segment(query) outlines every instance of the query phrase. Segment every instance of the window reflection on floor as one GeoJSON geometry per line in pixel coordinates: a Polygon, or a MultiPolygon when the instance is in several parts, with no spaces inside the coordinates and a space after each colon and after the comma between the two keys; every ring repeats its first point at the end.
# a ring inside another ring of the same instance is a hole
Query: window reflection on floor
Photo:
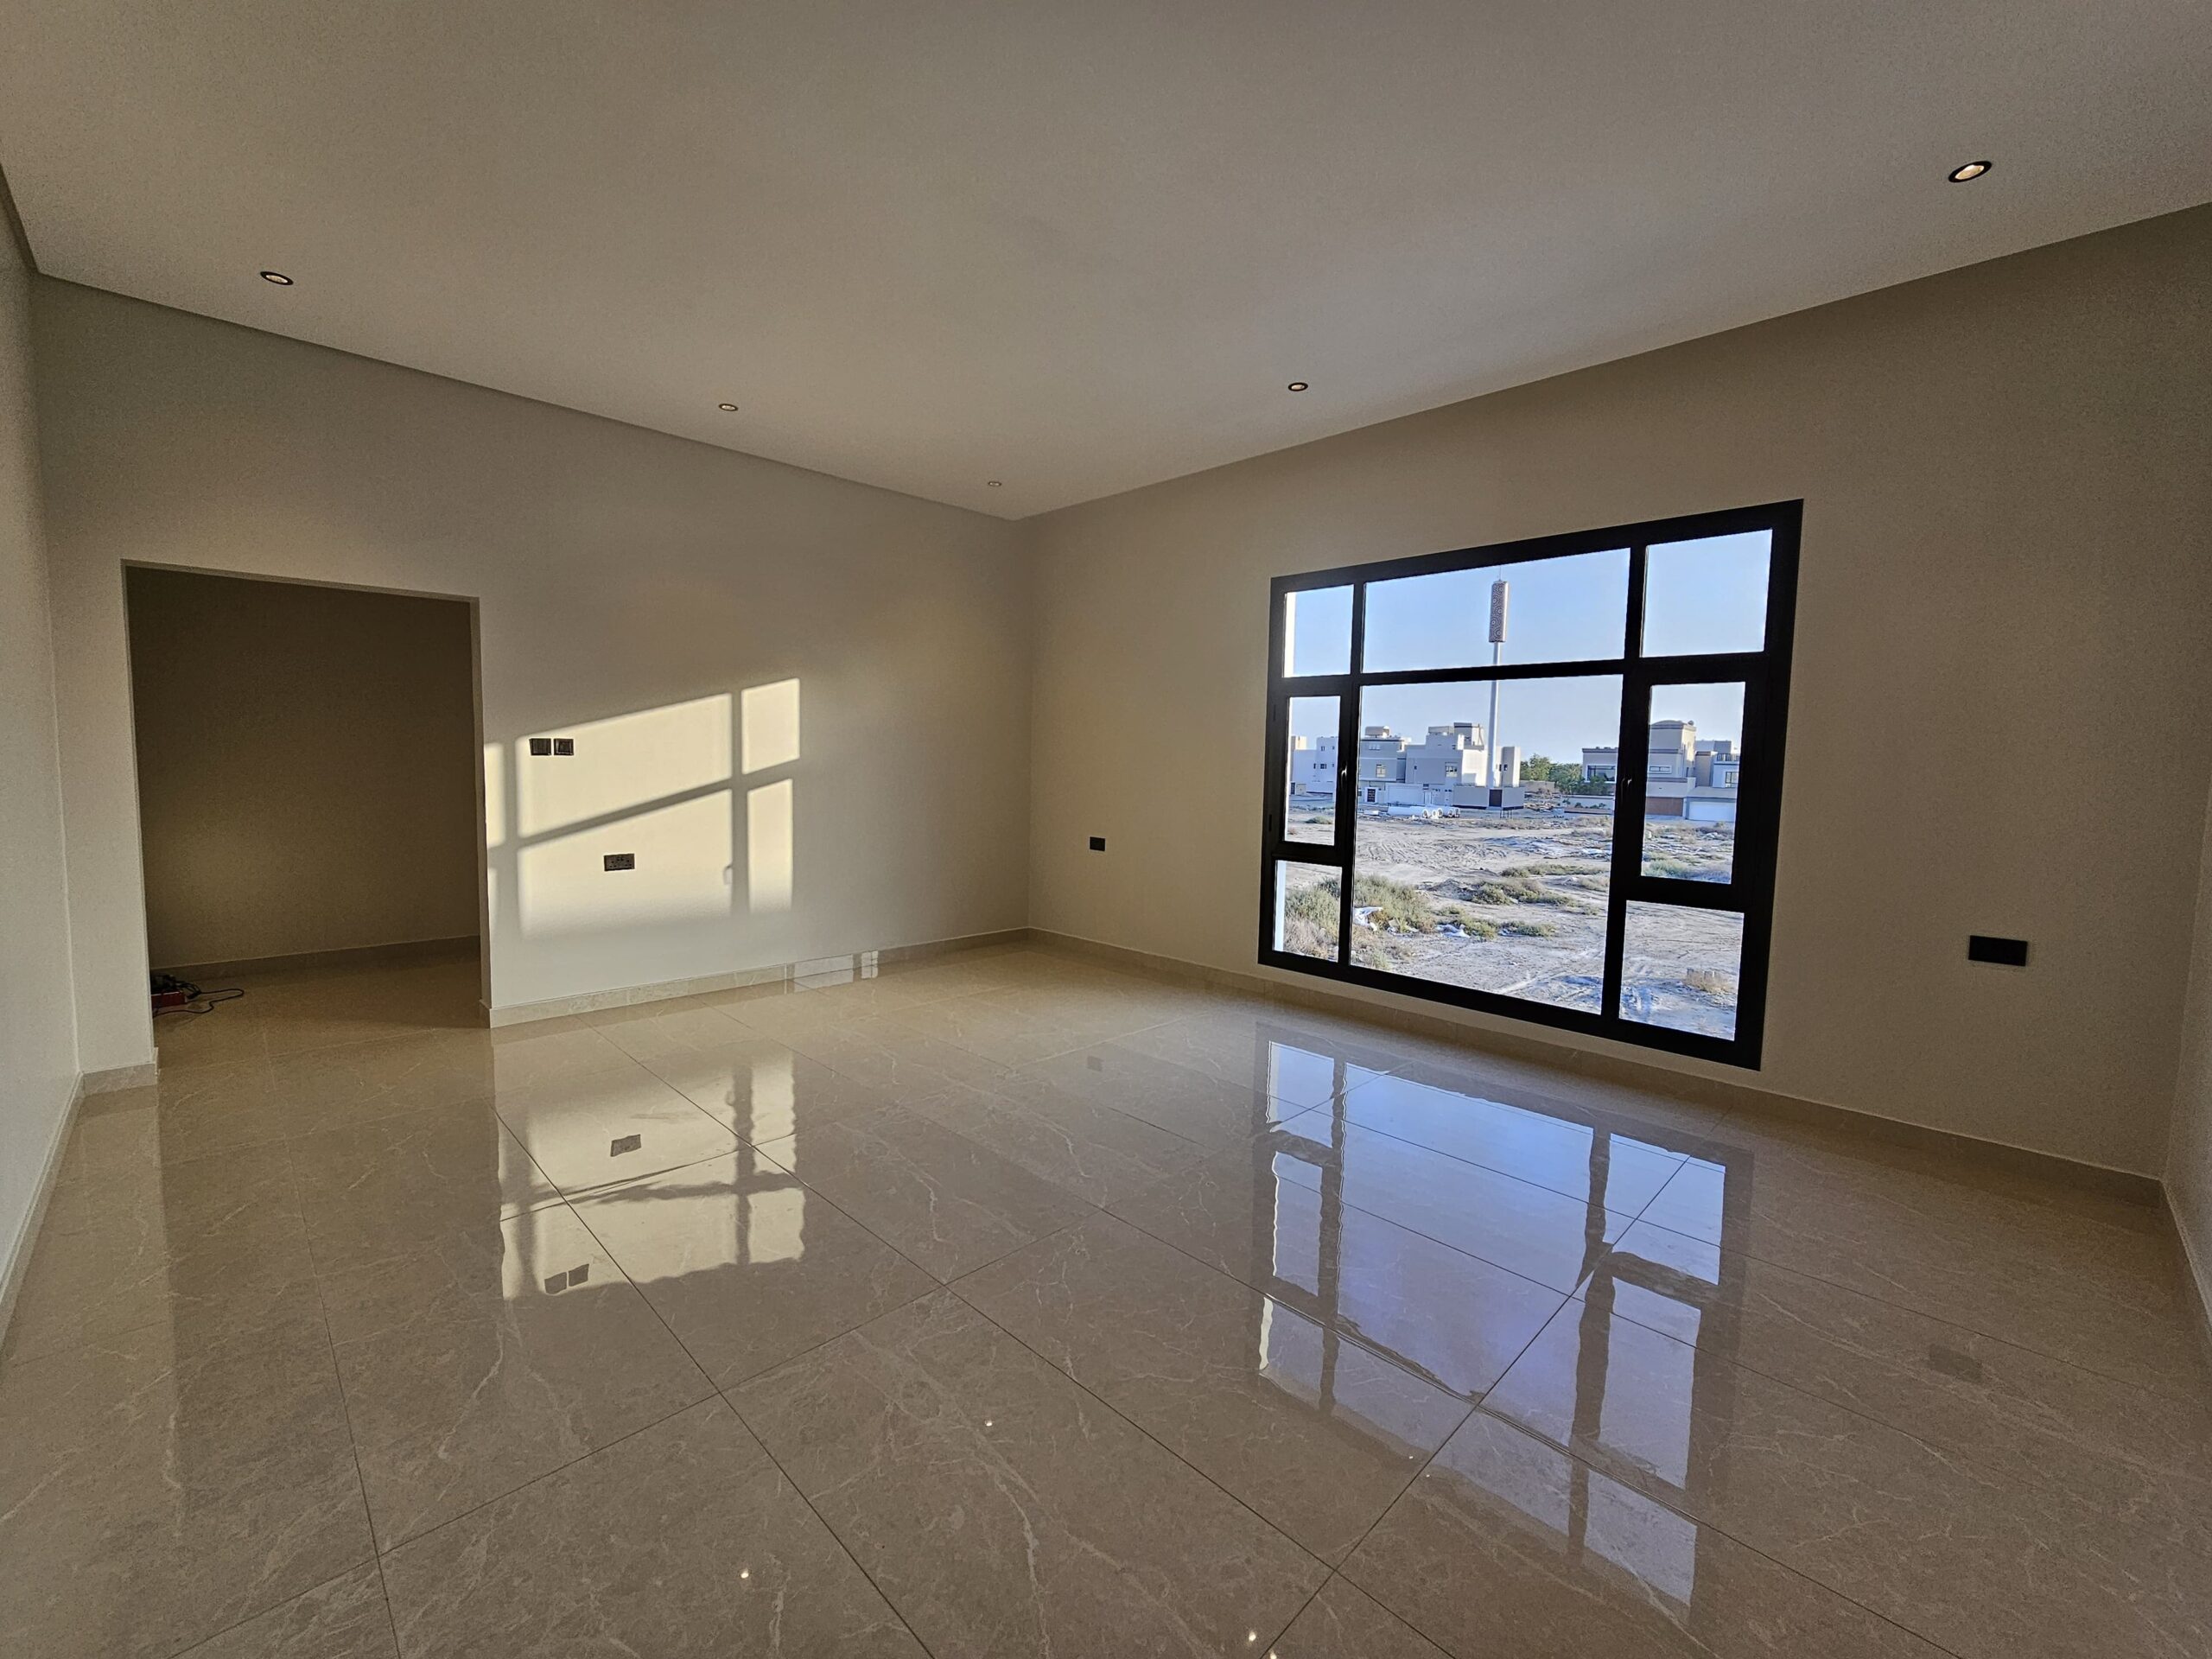
{"type": "Polygon", "coordinates": [[[1418,1169],[1467,1170],[1466,1205],[1509,1189],[1550,1223],[1543,1246],[1580,1262],[1577,1297],[1550,1318],[1570,1322],[1573,1443],[1624,1460],[1657,1478],[1680,1507],[1618,1484],[1559,1446],[1511,1430],[1512,1458],[1541,1457],[1547,1465],[1500,1478],[1496,1493],[1594,1573],[1630,1574],[1648,1592],[1686,1610],[1696,1598],[1699,1529],[1687,1516],[1702,1468],[1694,1441],[1703,1378],[1726,1373],[1726,1360],[1694,1345],[1710,1313],[1738,1294],[1729,1254],[1702,1239],[1721,1239],[1727,1198],[1750,1174],[1669,1147],[1664,1130],[1640,1125],[1634,1138],[1561,1115],[1395,1078],[1368,1114],[1424,1142],[1401,1140],[1352,1119],[1345,1094],[1378,1076],[1329,1052],[1325,1041],[1262,1030],[1256,1065],[1271,1096],[1333,1103],[1280,1128],[1255,1118],[1262,1151],[1254,1162],[1273,1274],[1257,1331],[1259,1374],[1287,1394],[1332,1416],[1361,1418],[1338,1394],[1336,1357],[1351,1337],[1465,1397],[1480,1392],[1522,1351],[1534,1328],[1502,1328],[1497,1336],[1521,1344],[1500,1354],[1484,1324],[1518,1284],[1538,1325],[1562,1294],[1500,1270],[1495,1287],[1478,1277],[1493,1265],[1392,1218],[1427,1219],[1403,1195],[1418,1169]],[[1617,1389],[1607,1386],[1624,1330],[1636,1347],[1617,1389]],[[1648,1206],[1664,1211],[1667,1230],[1627,1223],[1648,1206]],[[1615,1185],[1629,1215],[1606,1208],[1615,1185]],[[1447,1141],[1464,1162],[1434,1148],[1447,1141]]]}

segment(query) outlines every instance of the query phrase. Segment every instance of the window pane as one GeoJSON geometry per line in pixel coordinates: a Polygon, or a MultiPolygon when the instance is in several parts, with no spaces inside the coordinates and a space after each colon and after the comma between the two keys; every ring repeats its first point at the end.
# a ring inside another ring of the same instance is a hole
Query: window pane
{"type": "Polygon", "coordinates": [[[1651,692],[1645,817],[1642,841],[1642,872],[1648,876],[1726,883],[1732,880],[1740,766],[1744,685],[1740,683],[1654,686],[1651,692]]]}
{"type": "Polygon", "coordinates": [[[1735,1035],[1744,923],[1741,913],[1631,901],[1626,907],[1620,1016],[1628,1020],[1729,1039],[1735,1035]]]}
{"type": "Polygon", "coordinates": [[[1281,861],[1277,862],[1274,944],[1278,950],[1327,961],[1338,961],[1340,897],[1339,874],[1334,868],[1281,861]]]}
{"type": "Polygon", "coordinates": [[[1759,651],[1764,645],[1770,531],[1760,531],[1690,541],[1653,544],[1648,549],[1643,652],[1649,656],[1759,651]]]}
{"type": "Polygon", "coordinates": [[[1334,845],[1339,709],[1338,697],[1290,698],[1289,706],[1285,836],[1289,841],[1334,845]]]}
{"type": "Polygon", "coordinates": [[[1351,588],[1346,587],[1292,592],[1284,596],[1285,675],[1306,676],[1348,672],[1351,665],[1351,588]]]}
{"type": "Polygon", "coordinates": [[[1613,658],[1623,654],[1629,554],[1618,550],[1374,582],[1368,587],[1363,668],[1381,671],[1613,658]]]}
{"type": "Polygon", "coordinates": [[[1363,693],[1357,772],[1352,961],[1381,971],[1597,1012],[1600,1001],[1613,823],[1612,784],[1602,760],[1619,730],[1621,679],[1606,676],[1375,688],[1363,693]],[[1487,736],[1493,729],[1508,740],[1493,753],[1487,736]]]}

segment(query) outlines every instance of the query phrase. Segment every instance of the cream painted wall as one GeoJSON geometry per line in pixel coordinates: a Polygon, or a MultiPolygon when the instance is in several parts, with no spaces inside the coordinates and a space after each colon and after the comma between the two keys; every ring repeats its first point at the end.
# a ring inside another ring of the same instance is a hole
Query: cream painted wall
{"type": "Polygon", "coordinates": [[[2196,210],[1988,264],[1061,512],[1039,520],[1032,925],[1223,968],[1255,965],[1268,578],[1280,574],[1780,499],[1805,499],[1802,572],[1764,1086],[1853,1109],[2147,1173],[2164,1166],[2212,743],[2212,470],[2204,464],[2212,210],[2196,210]],[[2036,948],[2025,973],[1967,964],[1966,934],[2024,935],[2036,948]]]}
{"type": "Polygon", "coordinates": [[[2166,1187],[2209,1320],[2212,1319],[2212,798],[2208,798],[2194,918],[2193,943],[2171,1135],[2164,1173],[2166,1187]]]}
{"type": "Polygon", "coordinates": [[[146,954],[123,603],[125,561],[475,597],[489,780],[492,1001],[498,1006],[1020,925],[1026,920],[1030,575],[1020,530],[1001,521],[71,285],[40,280],[32,295],[50,540],[79,1018],[86,1067],[142,1063],[151,1053],[143,981],[146,954]],[[769,687],[753,771],[731,778],[746,690],[769,687]],[[569,733],[579,753],[562,761],[513,758],[521,739],[569,733]],[[601,851],[634,850],[636,872],[604,874],[601,851]],[[797,732],[772,717],[796,702],[797,732]]]}
{"type": "Polygon", "coordinates": [[[137,567],[127,573],[126,594],[150,958],[158,968],[475,935],[478,926],[478,780],[473,626],[469,607],[455,601],[137,567]]]}
{"type": "Polygon", "coordinates": [[[3,1294],[30,1241],[27,1230],[77,1081],[77,1051],[69,985],[70,959],[48,583],[39,496],[26,278],[11,239],[0,228],[0,1294],[3,1294]]]}

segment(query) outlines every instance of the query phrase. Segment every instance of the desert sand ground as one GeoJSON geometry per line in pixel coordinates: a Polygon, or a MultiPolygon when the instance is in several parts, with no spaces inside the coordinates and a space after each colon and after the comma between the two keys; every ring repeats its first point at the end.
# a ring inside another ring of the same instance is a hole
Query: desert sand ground
{"type": "MultiPolygon", "coordinates": [[[[1600,995],[1613,819],[1610,814],[1518,811],[1430,820],[1362,816],[1357,827],[1354,961],[1384,970],[1594,1012],[1600,995]],[[1403,901],[1364,882],[1373,877],[1426,901],[1403,901]]],[[[1624,960],[1624,1009],[1632,1019],[1721,1035],[1732,1033],[1742,921],[1732,912],[1631,904],[1624,960]]],[[[1732,826],[1648,819],[1643,854],[1649,872],[1688,879],[1725,877],[1732,848],[1732,826]]],[[[1333,881],[1334,872],[1294,872],[1292,888],[1333,881]]]]}

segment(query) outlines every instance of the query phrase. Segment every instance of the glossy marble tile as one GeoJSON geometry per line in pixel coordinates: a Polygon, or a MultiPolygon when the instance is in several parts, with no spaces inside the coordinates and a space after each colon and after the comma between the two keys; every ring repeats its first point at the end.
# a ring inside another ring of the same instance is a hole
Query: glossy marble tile
{"type": "Polygon", "coordinates": [[[1637,1135],[1617,1122],[1583,1120],[1503,1103],[1395,1074],[1366,1082],[1344,1096],[1343,1115],[1354,1123],[1631,1217],[1649,1204],[1681,1167],[1682,1157],[1637,1135]]]}
{"type": "Polygon", "coordinates": [[[919,1644],[721,1401],[711,1400],[629,1437],[392,1552],[384,1566],[405,1659],[460,1659],[493,1655],[802,1656],[806,1659],[923,1659],[919,1644]]]}
{"type": "Polygon", "coordinates": [[[173,1165],[143,1165],[128,1173],[87,1173],[59,1184],[50,1208],[54,1224],[42,1229],[24,1274],[0,1357],[10,1363],[160,1323],[187,1346],[245,1335],[274,1317],[312,1277],[312,1259],[285,1150],[280,1146],[246,1148],[173,1165]]]}
{"type": "Polygon", "coordinates": [[[741,1018],[813,1061],[823,1065],[854,1083],[875,1090],[895,1101],[939,1090],[949,1083],[990,1081],[1004,1074],[1006,1066],[936,1037],[924,1035],[883,1015],[819,1020],[781,1028],[761,1023],[750,1006],[738,1009],[741,1018]]]}
{"type": "Polygon", "coordinates": [[[299,1138],[287,1148],[315,1263],[325,1273],[351,1269],[422,1249],[448,1232],[474,1230],[558,1199],[559,1193],[488,1105],[474,1104],[416,1112],[299,1138]]]}
{"type": "Polygon", "coordinates": [[[387,1548],[705,1397],[712,1385],[573,1211],[558,1204],[439,1241],[435,1248],[370,1268],[326,1274],[323,1286],[363,1481],[381,1548],[387,1548]]]}
{"type": "Polygon", "coordinates": [[[1317,1154],[1277,1160],[1286,1176],[1549,1287],[1571,1292],[1634,1217],[1603,1208],[1597,1194],[1580,1199],[1316,1111],[1289,1122],[1283,1133],[1289,1141],[1324,1149],[1317,1154]]]}
{"type": "Polygon", "coordinates": [[[683,998],[602,1010],[582,1016],[607,1041],[633,1058],[650,1065],[654,1061],[720,1048],[744,1037],[747,1030],[720,1007],[700,998],[683,998]]]}
{"type": "Polygon", "coordinates": [[[1137,1192],[1153,1182],[1205,1156],[1205,1147],[1145,1121],[1025,1075],[1013,1075],[988,1084],[955,1084],[912,1102],[911,1109],[1000,1154],[1029,1172],[1096,1205],[1137,1192]]]}
{"type": "Polygon", "coordinates": [[[1268,1155],[1226,1154],[1207,1160],[1109,1209],[1143,1231],[1336,1330],[1353,1334],[1410,1370],[1463,1397],[1476,1397],[1492,1385],[1565,1300],[1566,1294],[1497,1267],[1328,1195],[1313,1184],[1294,1152],[1280,1150],[1268,1155]]]}
{"type": "Polygon", "coordinates": [[[877,1110],[891,1103],[888,1096],[769,1039],[751,1037],[730,1046],[656,1060],[654,1072],[746,1142],[757,1146],[839,1120],[877,1110]]]}
{"type": "Polygon", "coordinates": [[[905,1109],[893,1108],[767,1144],[760,1150],[940,1281],[949,1281],[1090,1213],[1091,1206],[987,1147],[905,1109]]]}
{"type": "Polygon", "coordinates": [[[1134,1654],[1199,1656],[1262,1651],[1325,1577],[1321,1564],[950,1294],[937,1293],[747,1383],[731,1396],[741,1414],[933,1654],[1052,1655],[1069,1659],[1134,1654]]]}
{"type": "MultiPolygon", "coordinates": [[[[1135,1118],[1185,1139],[1218,1149],[1244,1147],[1305,1109],[1273,1096],[1265,1086],[1230,1082],[1118,1043],[1108,1042],[1071,1051],[1021,1069],[1020,1076],[1135,1118]]],[[[1324,1068],[1316,1065],[1313,1076],[1301,1084],[1279,1079],[1300,1093],[1325,1092],[1330,1084],[1317,1074],[1324,1068]]]]}
{"type": "Polygon", "coordinates": [[[959,1294],[1307,1548],[1330,1561],[1340,1560],[1466,1414],[1466,1403],[1285,1305],[1198,1265],[1169,1247],[1105,1215],[1036,1243],[958,1282],[959,1294]]]}
{"type": "Polygon", "coordinates": [[[307,1294],[248,1337],[181,1347],[158,1325],[0,1369],[0,1652],[51,1659],[174,1654],[370,1560],[372,1544],[343,1405],[319,1310],[307,1294]]]}
{"type": "Polygon", "coordinates": [[[631,1071],[574,1078],[500,1096],[498,1114],[547,1178],[568,1197],[575,1198],[725,1153],[736,1144],[732,1131],[640,1065],[631,1071]]]}
{"type": "Polygon", "coordinates": [[[1961,1656],[2192,1653],[2212,1644],[2212,1519],[2167,1514],[2148,1520],[2109,1511],[2088,1493],[2070,1496],[2046,1482],[2024,1484],[1967,1454],[1948,1450],[1618,1316],[1578,1303],[1553,1320],[1481,1408],[1569,1451],[1616,1480],[1669,1505],[1961,1656]]]}
{"type": "Polygon", "coordinates": [[[1459,1431],[1355,1553],[1344,1577],[1461,1659],[1506,1654],[1574,1659],[1586,1656],[1708,1656],[1717,1659],[1942,1659],[1940,1649],[1719,1533],[1478,1410],[1459,1431]]]}
{"type": "Polygon", "coordinates": [[[479,1026],[473,961],[265,975],[206,1019],[162,1021],[159,1083],[82,1103],[0,1357],[0,1653],[325,1656],[736,1652],[1120,1655],[1675,1655],[1980,1659],[2212,1652],[2212,1382],[2156,1210],[2012,1168],[1694,1100],[1045,950],[1011,949],[887,965],[493,1030],[479,1026]]]}
{"type": "Polygon", "coordinates": [[[1116,1039],[1120,1047],[1184,1067],[1240,1089],[1256,1091],[1291,1105],[1312,1108],[1325,1103],[1374,1076],[1390,1071],[1399,1061],[1382,1033],[1354,1033],[1276,1013],[1239,1009],[1211,1009],[1116,1039]]]}
{"type": "Polygon", "coordinates": [[[371,1561],[251,1618],[188,1650],[188,1659],[397,1659],[396,1638],[378,1565],[371,1561]]]}
{"type": "Polygon", "coordinates": [[[579,1204],[577,1213],[692,1355],[719,1386],[730,1386],[932,1290],[937,1281],[780,1167],[748,1147],[723,1156],[657,1176],[579,1204]]]}
{"type": "Polygon", "coordinates": [[[2190,1325],[2185,1288],[2164,1236],[2108,1224],[2070,1208],[2028,1201],[2012,1194],[1760,1133],[1726,1154],[1726,1162],[1692,1161],[1668,1184],[1642,1218],[1745,1254],[2163,1392],[2198,1398],[2212,1391],[2212,1367],[2190,1325]]]}
{"type": "Polygon", "coordinates": [[[2141,1515],[2160,1502],[2212,1510],[2212,1395],[2191,1399],[2158,1394],[1838,1286],[1640,1222],[1624,1233],[1585,1291],[1610,1300],[1611,1311],[1942,1446],[1966,1452],[2018,1479],[2055,1478],[2117,1512],[2141,1515]]]}
{"type": "Polygon", "coordinates": [[[1340,1575],[1331,1577],[1284,1634],[1268,1649],[1268,1659],[1449,1659],[1443,1650],[1340,1575]]]}

